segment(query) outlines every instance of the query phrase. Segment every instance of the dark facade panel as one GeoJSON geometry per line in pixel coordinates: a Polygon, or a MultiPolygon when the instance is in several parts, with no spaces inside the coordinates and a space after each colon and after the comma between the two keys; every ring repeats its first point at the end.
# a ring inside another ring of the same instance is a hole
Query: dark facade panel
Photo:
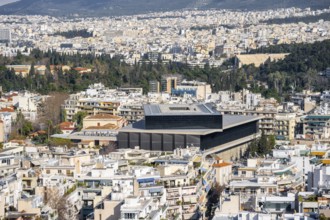
{"type": "Polygon", "coordinates": [[[201,149],[209,149],[232,141],[237,140],[244,137],[255,134],[258,132],[257,122],[251,122],[246,124],[245,124],[235,127],[227,129],[222,132],[217,132],[204,136],[202,136],[201,141],[201,149]]]}
{"type": "Polygon", "coordinates": [[[221,129],[222,127],[222,115],[175,115],[167,116],[161,115],[163,116],[145,116],[145,129],[221,129]]]}
{"type": "Polygon", "coordinates": [[[140,146],[140,133],[130,133],[129,136],[129,147],[131,148],[135,148],[135,146],[140,146]]]}
{"type": "Polygon", "coordinates": [[[172,134],[163,134],[163,150],[166,151],[173,151],[174,149],[174,135],[172,134]]]}
{"type": "Polygon", "coordinates": [[[129,148],[129,142],[128,144],[129,138],[127,137],[129,137],[128,133],[124,132],[120,132],[117,137],[118,143],[118,148],[129,148]]]}
{"type": "Polygon", "coordinates": [[[162,134],[152,134],[152,150],[158,151],[162,151],[162,134]]]}
{"type": "Polygon", "coordinates": [[[187,135],[186,138],[186,145],[191,146],[200,147],[200,136],[192,135],[187,135]]]}
{"type": "Polygon", "coordinates": [[[152,150],[151,147],[151,134],[147,133],[141,133],[141,149],[148,150],[152,150]]]}
{"type": "Polygon", "coordinates": [[[177,148],[184,148],[186,147],[185,136],[186,135],[183,135],[175,134],[174,139],[174,147],[177,148]]]}

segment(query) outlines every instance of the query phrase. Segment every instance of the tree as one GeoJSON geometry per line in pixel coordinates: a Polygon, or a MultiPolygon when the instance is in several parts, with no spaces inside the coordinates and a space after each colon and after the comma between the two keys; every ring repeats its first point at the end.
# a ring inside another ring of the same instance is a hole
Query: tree
{"type": "Polygon", "coordinates": [[[268,136],[263,133],[265,132],[262,132],[261,138],[253,140],[249,145],[247,150],[245,154],[246,156],[251,157],[258,155],[260,156],[270,154],[272,151],[275,145],[275,139],[274,135],[270,135],[268,136]]]}
{"type": "Polygon", "coordinates": [[[48,141],[49,145],[52,146],[63,146],[72,147],[73,143],[68,139],[56,138],[50,138],[48,141]]]}
{"type": "Polygon", "coordinates": [[[58,188],[52,187],[47,187],[44,198],[45,200],[45,204],[49,205],[52,209],[56,210],[58,214],[58,219],[68,219],[69,214],[69,208],[71,205],[67,198],[67,195],[61,195],[60,190],[59,192],[58,188]]]}
{"type": "Polygon", "coordinates": [[[220,201],[220,196],[223,191],[225,188],[225,186],[221,186],[220,184],[216,182],[212,187],[208,193],[207,198],[207,210],[205,214],[208,219],[212,219],[214,215],[215,207],[215,206],[219,205],[220,201]]]}
{"type": "Polygon", "coordinates": [[[13,127],[11,135],[11,138],[21,138],[18,136],[25,137],[31,132],[34,130],[33,126],[31,122],[25,119],[24,115],[20,112],[18,112],[15,122],[13,123],[13,127]]]}
{"type": "Polygon", "coordinates": [[[41,109],[40,109],[42,113],[41,120],[44,124],[45,123],[50,120],[51,122],[54,126],[60,123],[62,120],[61,121],[62,115],[62,104],[63,106],[65,100],[68,98],[68,94],[66,93],[54,92],[56,93],[51,93],[49,97],[42,103],[41,109]]]}
{"type": "Polygon", "coordinates": [[[52,93],[41,105],[39,109],[40,114],[38,122],[43,125],[42,128],[43,129],[47,130],[47,137],[48,141],[51,135],[58,131],[57,126],[62,120],[62,116],[63,112],[62,107],[61,109],[63,103],[64,105],[64,100],[68,98],[68,94],[55,92],[57,93],[52,93]]]}
{"type": "Polygon", "coordinates": [[[267,149],[269,153],[273,148],[274,150],[274,147],[276,143],[275,136],[273,135],[269,135],[267,141],[268,139],[267,145],[267,149]]]}
{"type": "Polygon", "coordinates": [[[322,212],[319,216],[319,219],[322,220],[328,220],[330,218],[327,218],[322,212]]]}
{"type": "Polygon", "coordinates": [[[264,155],[268,153],[267,144],[268,144],[267,137],[264,133],[263,131],[262,134],[259,140],[258,145],[258,154],[264,155]]]}
{"type": "Polygon", "coordinates": [[[88,114],[88,113],[84,111],[80,111],[73,116],[73,121],[76,122],[77,128],[77,130],[81,130],[83,126],[83,120],[88,114]]]}
{"type": "Polygon", "coordinates": [[[34,63],[32,63],[30,69],[29,74],[30,76],[34,76],[35,74],[35,70],[34,63]]]}

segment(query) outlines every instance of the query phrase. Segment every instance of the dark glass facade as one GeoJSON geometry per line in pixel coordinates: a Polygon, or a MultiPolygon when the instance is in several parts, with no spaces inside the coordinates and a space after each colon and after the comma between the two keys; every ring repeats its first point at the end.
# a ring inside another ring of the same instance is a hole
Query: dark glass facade
{"type": "Polygon", "coordinates": [[[213,147],[225,144],[254,134],[258,133],[258,125],[257,121],[255,121],[231,128],[227,129],[222,132],[217,132],[204,136],[202,136],[201,141],[201,147],[204,149],[209,149],[213,147]]]}
{"type": "Polygon", "coordinates": [[[222,129],[222,115],[218,114],[220,115],[172,115],[150,116],[145,116],[145,126],[144,124],[145,129],[222,129]]]}
{"type": "Polygon", "coordinates": [[[119,132],[118,137],[118,148],[133,148],[139,145],[140,149],[160,151],[172,151],[176,148],[182,148],[193,145],[202,149],[209,149],[248,136],[258,133],[258,128],[257,121],[254,121],[227,129],[222,132],[215,132],[210,134],[204,135],[177,134],[173,130],[173,134],[155,133],[149,133],[145,130],[138,132],[119,132]]]}
{"type": "Polygon", "coordinates": [[[133,148],[138,145],[140,148],[145,150],[164,151],[172,151],[176,148],[183,148],[187,146],[200,146],[200,136],[179,134],[171,134],[149,133],[138,133],[120,132],[118,135],[118,148],[133,148]]]}

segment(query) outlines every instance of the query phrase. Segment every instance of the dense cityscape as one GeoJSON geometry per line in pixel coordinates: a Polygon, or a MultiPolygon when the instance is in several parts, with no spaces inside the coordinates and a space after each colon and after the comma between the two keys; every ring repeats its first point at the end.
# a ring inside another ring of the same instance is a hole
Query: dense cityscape
{"type": "Polygon", "coordinates": [[[184,10],[112,17],[55,17],[43,15],[0,15],[0,219],[33,220],[67,220],[71,219],[94,220],[127,220],[131,219],[164,220],[249,220],[303,220],[330,219],[330,9],[292,8],[257,11],[237,10],[184,10]]]}

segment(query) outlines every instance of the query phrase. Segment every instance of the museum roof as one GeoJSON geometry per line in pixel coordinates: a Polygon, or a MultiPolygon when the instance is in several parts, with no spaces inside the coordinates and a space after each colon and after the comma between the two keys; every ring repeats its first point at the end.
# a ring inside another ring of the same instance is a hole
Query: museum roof
{"type": "Polygon", "coordinates": [[[210,105],[206,104],[147,104],[149,105],[144,105],[144,110],[145,116],[156,116],[175,115],[220,115],[220,113],[212,108],[210,105]]]}

